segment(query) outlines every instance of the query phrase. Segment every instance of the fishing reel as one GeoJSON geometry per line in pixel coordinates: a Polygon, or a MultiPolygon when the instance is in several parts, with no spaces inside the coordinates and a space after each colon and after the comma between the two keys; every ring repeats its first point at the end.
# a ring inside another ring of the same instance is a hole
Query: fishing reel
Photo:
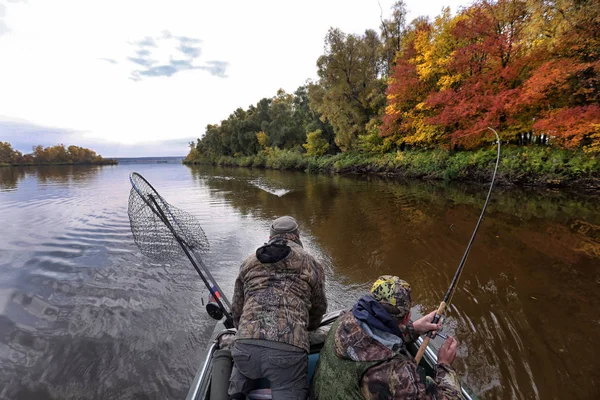
{"type": "Polygon", "coordinates": [[[224,314],[222,310],[216,302],[212,301],[209,300],[206,305],[206,310],[209,316],[218,321],[222,319],[224,314]]]}
{"type": "MultiPolygon", "coordinates": [[[[223,323],[226,328],[229,329],[234,327],[233,323],[233,319],[229,313],[225,313],[221,305],[219,305],[215,297],[211,293],[208,298],[208,301],[205,307],[207,312],[210,317],[218,321],[219,321],[226,315],[227,317],[223,323]]],[[[213,289],[215,294],[220,300],[220,293],[214,288],[213,289]]]]}

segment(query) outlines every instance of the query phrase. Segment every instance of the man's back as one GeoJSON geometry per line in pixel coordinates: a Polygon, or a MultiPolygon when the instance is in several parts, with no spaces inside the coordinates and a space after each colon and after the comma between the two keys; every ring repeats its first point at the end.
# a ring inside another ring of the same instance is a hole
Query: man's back
{"type": "Polygon", "coordinates": [[[270,228],[269,242],[257,249],[255,253],[247,258],[242,265],[235,285],[232,308],[234,326],[238,329],[232,355],[234,363],[230,380],[229,394],[231,399],[244,399],[252,388],[255,380],[265,378],[270,382],[273,400],[305,400],[308,392],[308,357],[309,345],[308,330],[317,328],[327,307],[324,289],[324,273],[320,264],[303,249],[297,222],[290,215],[275,219],[270,228]]]}
{"type": "Polygon", "coordinates": [[[247,258],[241,266],[234,293],[233,306],[234,322],[238,329],[237,338],[266,340],[290,344],[309,351],[308,331],[317,327],[327,307],[324,291],[324,274],[322,266],[298,244],[290,240],[284,240],[276,244],[265,246],[247,258]],[[289,247],[288,252],[283,246],[289,247]]]}

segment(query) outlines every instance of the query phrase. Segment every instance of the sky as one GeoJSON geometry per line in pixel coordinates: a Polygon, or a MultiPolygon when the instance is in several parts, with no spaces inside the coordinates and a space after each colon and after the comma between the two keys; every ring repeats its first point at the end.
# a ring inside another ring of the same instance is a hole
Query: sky
{"type": "MultiPolygon", "coordinates": [[[[367,29],[378,30],[382,9],[384,18],[388,18],[394,0],[304,0],[300,2],[256,0],[0,0],[0,141],[7,141],[24,153],[29,153],[33,145],[72,144],[90,148],[105,157],[182,156],[188,153],[188,143],[203,135],[206,124],[218,124],[239,107],[246,109],[265,97],[273,97],[280,88],[291,94],[308,79],[317,79],[316,60],[324,52],[324,37],[331,26],[348,33],[362,34],[367,29]]],[[[409,20],[422,15],[434,18],[447,5],[454,14],[458,8],[470,4],[469,0],[406,0],[409,20]]]]}

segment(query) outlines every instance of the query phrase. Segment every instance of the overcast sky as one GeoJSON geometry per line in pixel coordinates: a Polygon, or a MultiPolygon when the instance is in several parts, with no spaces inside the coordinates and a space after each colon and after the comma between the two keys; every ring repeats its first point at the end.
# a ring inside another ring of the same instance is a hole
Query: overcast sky
{"type": "MultiPolygon", "coordinates": [[[[365,29],[379,29],[380,7],[377,0],[315,0],[291,1],[241,0],[237,1],[170,0],[0,0],[0,141],[8,141],[21,152],[30,152],[32,145],[74,144],[91,148],[106,157],[143,156],[174,156],[187,154],[187,143],[201,136],[207,124],[219,123],[238,107],[246,108],[264,97],[272,97],[280,87],[291,93],[307,80],[316,78],[316,60],[323,52],[324,38],[329,27],[337,27],[348,33],[363,33],[365,29]]],[[[407,0],[410,19],[422,15],[434,17],[447,5],[454,13],[459,6],[468,4],[469,0],[407,0]]],[[[385,17],[389,16],[393,0],[379,0],[385,17]]]]}

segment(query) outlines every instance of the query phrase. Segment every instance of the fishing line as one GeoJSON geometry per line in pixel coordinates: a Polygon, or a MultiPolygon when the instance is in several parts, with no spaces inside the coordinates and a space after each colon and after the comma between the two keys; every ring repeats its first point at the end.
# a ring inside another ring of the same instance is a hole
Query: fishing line
{"type": "MultiPolygon", "coordinates": [[[[500,157],[500,151],[501,145],[498,133],[493,128],[487,127],[496,135],[497,141],[497,157],[492,179],[486,199],[482,211],[467,247],[451,282],[450,286],[441,303],[432,322],[434,324],[438,323],[445,309],[450,302],[455,291],[458,281],[459,280],[474,240],[484,216],[488,204],[490,199],[498,168],[500,157]]],[[[433,335],[432,331],[429,331],[426,337],[421,345],[415,358],[417,364],[419,363],[433,335]]]]}

